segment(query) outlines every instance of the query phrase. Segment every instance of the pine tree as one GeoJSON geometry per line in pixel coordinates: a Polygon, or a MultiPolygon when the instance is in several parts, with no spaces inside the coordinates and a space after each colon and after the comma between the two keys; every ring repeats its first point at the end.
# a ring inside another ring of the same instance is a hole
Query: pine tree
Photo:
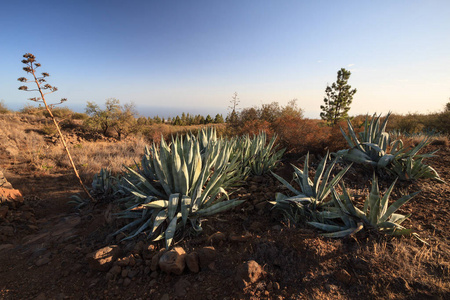
{"type": "Polygon", "coordinates": [[[350,106],[352,102],[353,96],[357,91],[356,89],[351,90],[351,86],[347,84],[350,77],[351,72],[343,68],[337,72],[337,81],[330,86],[327,86],[325,91],[327,96],[323,99],[325,104],[320,107],[323,111],[320,115],[322,119],[333,125],[337,123],[341,120],[348,118],[348,111],[350,110],[350,106]]]}

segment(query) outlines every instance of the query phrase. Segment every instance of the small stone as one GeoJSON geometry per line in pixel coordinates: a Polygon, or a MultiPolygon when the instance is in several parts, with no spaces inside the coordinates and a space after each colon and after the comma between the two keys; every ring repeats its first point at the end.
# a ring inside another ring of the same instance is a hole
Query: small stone
{"type": "Polygon", "coordinates": [[[49,256],[45,256],[41,258],[37,260],[36,260],[35,264],[37,267],[48,264],[50,262],[50,258],[49,256]]]}
{"type": "Polygon", "coordinates": [[[125,278],[126,277],[127,277],[129,270],[127,269],[123,269],[121,273],[121,277],[125,278]]]}
{"type": "Polygon", "coordinates": [[[219,244],[224,243],[222,242],[226,240],[226,235],[224,233],[220,232],[217,232],[211,235],[207,238],[207,243],[210,244],[219,244]]]}
{"type": "Polygon", "coordinates": [[[175,296],[182,298],[186,296],[186,293],[189,286],[191,285],[190,282],[183,278],[181,278],[175,283],[174,288],[174,292],[175,296]]]}
{"type": "Polygon", "coordinates": [[[194,273],[198,273],[200,269],[199,268],[199,262],[198,253],[194,251],[186,255],[185,262],[186,260],[186,264],[189,270],[194,273]]]}
{"type": "Polygon", "coordinates": [[[122,271],[120,266],[116,265],[115,265],[109,270],[109,274],[110,273],[114,275],[117,275],[121,273],[121,271],[122,271]]]}
{"type": "Polygon", "coordinates": [[[123,281],[123,286],[125,286],[125,287],[129,285],[131,283],[131,279],[127,278],[126,277],[123,281]]]}
{"type": "Polygon", "coordinates": [[[139,270],[133,269],[129,271],[127,276],[129,276],[127,277],[131,279],[134,278],[139,272],[139,270]]]}
{"type": "Polygon", "coordinates": [[[159,266],[161,270],[169,274],[173,273],[177,275],[181,275],[184,270],[186,264],[185,263],[185,259],[186,253],[183,248],[179,247],[174,247],[172,250],[168,251],[162,255],[159,261],[159,266]]]}
{"type": "Polygon", "coordinates": [[[0,235],[8,236],[9,237],[14,235],[14,228],[11,226],[0,226],[0,235]]]}
{"type": "Polygon", "coordinates": [[[120,256],[121,250],[119,246],[115,245],[111,246],[108,246],[100,249],[94,252],[90,253],[86,256],[89,266],[92,270],[105,272],[109,270],[115,260],[120,256]]]}
{"type": "Polygon", "coordinates": [[[134,246],[133,251],[134,253],[139,254],[143,251],[144,247],[144,245],[145,245],[143,241],[140,241],[134,246]]]}
{"type": "Polygon", "coordinates": [[[250,226],[250,230],[256,232],[260,232],[262,227],[263,227],[262,223],[258,221],[253,222],[250,226]]]}
{"type": "Polygon", "coordinates": [[[129,257],[122,257],[124,258],[119,258],[116,263],[117,263],[118,266],[124,267],[129,265],[130,261],[129,257]]]}
{"type": "Polygon", "coordinates": [[[157,271],[153,271],[150,275],[151,278],[156,279],[158,277],[159,273],[157,271]]]}
{"type": "Polygon", "coordinates": [[[151,266],[150,266],[152,271],[156,271],[157,270],[159,265],[159,261],[161,257],[167,250],[165,248],[161,248],[159,252],[154,255],[151,260],[151,266]]]}
{"type": "Polygon", "coordinates": [[[251,233],[247,232],[246,233],[242,235],[234,234],[230,234],[229,239],[230,241],[235,242],[245,242],[249,240],[253,237],[251,233]]]}
{"type": "Polygon", "coordinates": [[[4,205],[5,206],[0,206],[0,218],[1,218],[5,219],[9,209],[8,206],[4,205]]]}
{"type": "Polygon", "coordinates": [[[161,298],[160,300],[170,300],[169,294],[164,294],[161,298]]]}
{"type": "Polygon", "coordinates": [[[345,269],[341,269],[334,273],[336,279],[341,282],[345,284],[349,284],[350,283],[352,278],[350,274],[345,269]]]}
{"type": "Polygon", "coordinates": [[[215,248],[211,246],[207,246],[209,247],[204,247],[200,249],[197,250],[198,255],[198,259],[200,264],[201,269],[202,269],[206,270],[211,263],[215,261],[217,253],[215,248]]]}
{"type": "Polygon", "coordinates": [[[261,267],[256,261],[253,260],[246,262],[237,268],[237,276],[236,278],[241,287],[245,287],[250,284],[257,282],[265,273],[261,267]]]}
{"type": "Polygon", "coordinates": [[[157,283],[157,280],[156,279],[152,279],[149,284],[150,287],[154,287],[157,283]]]}

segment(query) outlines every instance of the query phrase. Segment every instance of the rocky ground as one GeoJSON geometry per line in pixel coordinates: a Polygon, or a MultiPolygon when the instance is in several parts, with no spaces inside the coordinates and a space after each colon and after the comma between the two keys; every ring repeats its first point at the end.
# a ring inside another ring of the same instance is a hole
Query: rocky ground
{"type": "MultiPolygon", "coordinates": [[[[317,231],[306,226],[297,228],[288,223],[279,212],[272,210],[268,201],[272,201],[276,192],[284,191],[272,176],[253,177],[249,179],[243,189],[236,193],[245,203],[231,211],[209,218],[202,223],[205,232],[199,236],[186,236],[170,251],[166,252],[161,245],[148,243],[144,236],[134,241],[121,242],[119,238],[108,237],[121,225],[112,216],[115,207],[105,202],[78,212],[67,204],[71,195],[80,191],[70,170],[43,174],[33,174],[22,161],[14,161],[4,152],[0,157],[0,166],[5,176],[0,176],[2,202],[0,208],[0,297],[4,299],[305,299],[357,299],[450,299],[450,230],[449,185],[423,180],[410,184],[399,183],[391,198],[396,199],[403,194],[421,190],[420,194],[402,209],[402,213],[413,213],[405,227],[415,228],[427,245],[411,237],[394,238],[363,231],[353,237],[342,239],[328,239],[320,237],[317,231]]],[[[428,161],[446,182],[450,182],[450,150],[447,145],[429,146],[429,150],[440,148],[438,155],[428,161]]],[[[354,169],[343,178],[350,188],[368,193],[370,174],[362,175],[354,169]]],[[[286,158],[276,171],[287,180],[292,176],[289,163],[300,165],[302,161],[293,155],[286,158]]],[[[390,184],[382,181],[382,191],[390,184]]]]}

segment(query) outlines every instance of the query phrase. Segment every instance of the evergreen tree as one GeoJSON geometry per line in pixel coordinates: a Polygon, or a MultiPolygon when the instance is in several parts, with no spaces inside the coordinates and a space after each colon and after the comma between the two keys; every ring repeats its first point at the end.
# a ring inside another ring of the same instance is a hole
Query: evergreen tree
{"type": "Polygon", "coordinates": [[[205,120],[205,124],[209,124],[214,122],[213,121],[212,117],[208,114],[205,120]]]}
{"type": "Polygon", "coordinates": [[[219,124],[224,123],[224,120],[222,115],[220,114],[218,114],[215,116],[214,123],[219,124]]]}
{"type": "Polygon", "coordinates": [[[351,72],[343,68],[337,72],[337,81],[330,86],[327,86],[326,91],[325,89],[326,95],[324,99],[324,105],[320,106],[323,111],[320,115],[322,119],[333,125],[337,123],[341,120],[348,118],[348,111],[350,110],[350,106],[352,102],[353,96],[357,91],[356,88],[352,90],[350,85],[348,85],[348,81],[350,77],[351,72]]]}

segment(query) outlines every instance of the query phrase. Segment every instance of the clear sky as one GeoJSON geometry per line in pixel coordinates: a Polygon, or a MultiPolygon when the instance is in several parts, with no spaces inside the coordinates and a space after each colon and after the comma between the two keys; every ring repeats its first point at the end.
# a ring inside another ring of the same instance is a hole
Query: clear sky
{"type": "Polygon", "coordinates": [[[142,114],[174,115],[183,111],[193,113],[226,113],[233,93],[237,91],[241,108],[277,101],[282,105],[295,98],[307,117],[318,118],[327,86],[336,80],[337,71],[343,67],[351,70],[350,85],[358,89],[349,114],[384,113],[390,110],[400,113],[441,111],[450,98],[450,1],[374,1],[206,0],[198,1],[88,0],[22,1],[2,1],[0,8],[0,96],[9,108],[18,109],[30,102],[25,99],[38,95],[17,90],[20,85],[16,78],[26,75],[22,68],[22,55],[28,52],[34,54],[42,65],[41,71],[50,73],[49,83],[60,89],[47,100],[56,101],[63,97],[68,98],[67,106],[83,111],[87,101],[93,101],[101,105],[109,98],[118,98],[122,103],[133,102],[142,114]]]}

